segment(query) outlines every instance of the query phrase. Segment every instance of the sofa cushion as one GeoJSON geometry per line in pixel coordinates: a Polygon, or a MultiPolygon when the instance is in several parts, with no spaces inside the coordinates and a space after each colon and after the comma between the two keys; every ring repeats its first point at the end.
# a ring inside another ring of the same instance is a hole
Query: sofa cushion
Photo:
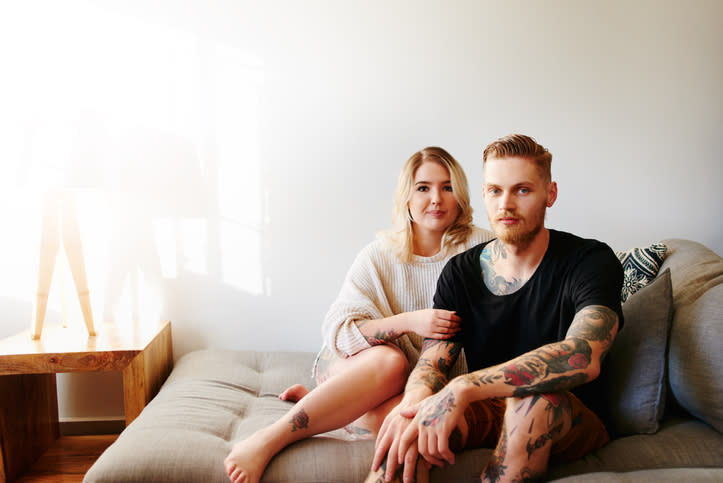
{"type": "MultiPolygon", "coordinates": [[[[101,456],[85,475],[84,483],[126,483],[149,482],[180,483],[229,483],[223,468],[223,460],[230,450],[233,442],[276,420],[288,411],[292,404],[278,400],[276,394],[294,382],[310,383],[310,368],[314,358],[314,353],[268,353],[245,351],[204,350],[187,354],[181,357],[161,390],[140,415],[101,456]]],[[[650,468],[717,466],[723,461],[723,436],[702,421],[680,421],[675,424],[665,421],[655,435],[637,435],[616,440],[574,464],[550,468],[556,478],[584,472],[627,471],[650,468]]],[[[272,459],[262,479],[262,483],[285,482],[345,483],[362,481],[367,473],[374,453],[374,440],[350,440],[342,429],[310,438],[291,445],[272,459]]],[[[431,482],[479,481],[479,473],[493,450],[482,448],[457,454],[456,464],[432,469],[431,482]]]]}
{"type": "Polygon", "coordinates": [[[668,365],[670,388],[669,395],[685,410],[723,432],[723,379],[720,375],[723,365],[723,352],[721,348],[721,335],[723,331],[723,258],[699,243],[680,239],[663,240],[669,248],[669,253],[662,267],[671,269],[675,310],[671,330],[668,365]]]}
{"type": "Polygon", "coordinates": [[[624,273],[623,287],[621,293],[621,302],[624,302],[638,290],[650,283],[656,276],[659,270],[660,266],[666,255],[666,245],[662,243],[655,243],[646,247],[638,247],[625,251],[617,251],[615,252],[622,265],[624,273]]]}
{"type": "Polygon", "coordinates": [[[649,284],[635,293],[623,304],[624,326],[618,334],[605,362],[605,367],[602,374],[608,406],[608,429],[612,436],[656,432],[664,413],[666,389],[666,357],[668,338],[673,311],[670,271],[666,269],[649,284]]]}
{"type": "Polygon", "coordinates": [[[678,468],[723,467],[723,435],[701,421],[676,418],[663,421],[658,432],[651,435],[645,434],[633,435],[617,438],[601,448],[575,461],[551,467],[546,476],[547,480],[594,472],[629,472],[657,468],[678,468]]]}
{"type": "Polygon", "coordinates": [[[623,473],[615,472],[598,472],[579,475],[553,480],[556,483],[678,483],[682,481],[689,481],[697,483],[720,483],[723,479],[723,468],[666,468],[664,469],[649,469],[623,473]]]}
{"type": "Polygon", "coordinates": [[[700,243],[683,239],[667,239],[662,241],[667,247],[667,255],[660,269],[670,268],[672,279],[674,302],[676,307],[693,303],[700,296],[711,288],[723,283],[723,259],[717,254],[700,243]]]}
{"type": "Polygon", "coordinates": [[[675,322],[671,331],[669,366],[671,391],[679,404],[690,413],[723,432],[723,378],[720,373],[723,368],[723,351],[721,346],[723,330],[723,283],[712,288],[697,299],[694,303],[682,306],[677,310],[675,322]]]}

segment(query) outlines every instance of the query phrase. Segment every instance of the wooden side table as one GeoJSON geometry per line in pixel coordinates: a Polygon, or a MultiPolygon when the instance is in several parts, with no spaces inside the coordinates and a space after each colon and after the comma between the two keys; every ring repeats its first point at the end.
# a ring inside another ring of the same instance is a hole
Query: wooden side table
{"type": "Polygon", "coordinates": [[[0,483],[14,481],[55,442],[59,435],[58,405],[55,373],[67,372],[122,371],[126,426],[131,423],[157,392],[172,368],[172,348],[171,323],[167,321],[154,327],[145,328],[139,327],[127,328],[112,323],[100,326],[96,337],[89,337],[84,329],[46,327],[40,340],[32,340],[30,329],[0,341],[0,483]]]}

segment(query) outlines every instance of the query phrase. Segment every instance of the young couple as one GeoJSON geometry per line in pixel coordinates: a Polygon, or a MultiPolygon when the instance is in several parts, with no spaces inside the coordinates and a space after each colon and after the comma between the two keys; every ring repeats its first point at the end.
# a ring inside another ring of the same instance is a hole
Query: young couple
{"type": "Polygon", "coordinates": [[[324,345],[313,367],[317,385],[311,392],[297,384],[279,396],[296,404],[282,419],[235,444],[223,464],[233,483],[258,482],[272,457],[294,441],[341,427],[377,439],[369,481],[426,481],[430,465],[454,464],[454,452],[477,447],[495,447],[491,460],[479,462],[482,481],[521,481],[544,475],[549,462],[575,460],[609,441],[598,402],[602,401],[598,377],[601,363],[623,322],[619,296],[624,275],[611,248],[602,243],[544,227],[545,211],[556,202],[557,184],[551,180],[551,153],[528,136],[514,134],[497,140],[485,148],[483,197],[493,234],[473,226],[466,176],[454,158],[441,148],[427,148],[413,155],[403,166],[395,197],[394,228],[364,248],[355,261],[323,324],[324,345]]]}

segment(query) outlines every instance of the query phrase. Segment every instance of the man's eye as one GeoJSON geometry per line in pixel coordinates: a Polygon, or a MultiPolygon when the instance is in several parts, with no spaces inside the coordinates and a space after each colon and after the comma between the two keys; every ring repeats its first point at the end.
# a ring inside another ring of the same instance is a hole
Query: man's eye
{"type": "Polygon", "coordinates": [[[520,188],[519,191],[521,194],[525,194],[529,193],[529,189],[527,188],[520,188]]]}

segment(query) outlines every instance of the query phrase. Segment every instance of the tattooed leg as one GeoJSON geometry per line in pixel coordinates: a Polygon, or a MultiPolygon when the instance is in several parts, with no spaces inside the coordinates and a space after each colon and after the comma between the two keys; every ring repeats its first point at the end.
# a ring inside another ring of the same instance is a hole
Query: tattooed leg
{"type": "Polygon", "coordinates": [[[502,481],[506,474],[506,470],[505,461],[507,453],[508,429],[506,423],[503,426],[499,441],[489,461],[485,467],[481,475],[482,482],[496,483],[502,481]]]}
{"type": "MultiPolygon", "coordinates": [[[[224,461],[224,467],[231,483],[258,483],[272,457],[293,442],[349,424],[366,414],[379,412],[380,408],[388,411],[388,401],[400,397],[409,371],[408,361],[397,347],[385,345],[370,348],[353,357],[340,361],[344,368],[316,387],[291,408],[286,415],[242,441],[235,443],[224,461]]],[[[387,415],[378,413],[370,421],[373,426],[362,426],[377,432],[379,422],[387,415]]]]}
{"type": "Polygon", "coordinates": [[[483,481],[495,482],[510,481],[529,481],[543,476],[547,469],[552,444],[562,438],[572,428],[572,414],[570,400],[566,393],[549,393],[521,398],[509,398],[501,437],[493,456],[482,475],[483,481]]]}

